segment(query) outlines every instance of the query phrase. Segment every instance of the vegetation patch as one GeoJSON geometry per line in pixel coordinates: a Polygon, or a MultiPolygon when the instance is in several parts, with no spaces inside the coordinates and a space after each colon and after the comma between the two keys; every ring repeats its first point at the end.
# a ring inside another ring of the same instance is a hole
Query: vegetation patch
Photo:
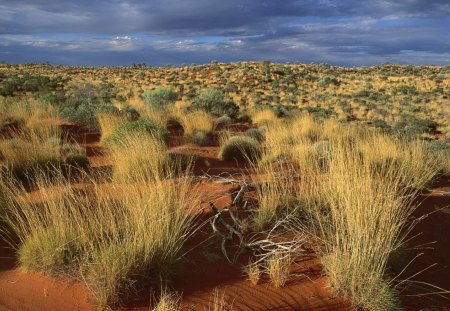
{"type": "Polygon", "coordinates": [[[167,140],[169,134],[166,128],[161,127],[161,126],[152,120],[146,119],[140,119],[140,120],[121,123],[113,130],[109,136],[104,139],[105,146],[120,145],[123,139],[126,137],[136,133],[144,133],[155,137],[164,141],[167,140]]]}
{"type": "Polygon", "coordinates": [[[219,157],[223,160],[248,160],[253,161],[261,157],[261,147],[257,140],[244,136],[234,136],[225,141],[220,150],[219,157]]]}

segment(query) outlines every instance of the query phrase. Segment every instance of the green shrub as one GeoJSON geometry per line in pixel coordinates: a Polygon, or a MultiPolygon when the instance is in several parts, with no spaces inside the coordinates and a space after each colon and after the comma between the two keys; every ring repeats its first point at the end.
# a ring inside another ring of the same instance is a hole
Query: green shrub
{"type": "Polygon", "coordinates": [[[198,109],[202,109],[214,115],[218,116],[223,115],[227,115],[233,117],[239,112],[239,108],[234,102],[229,99],[225,97],[224,93],[220,90],[216,89],[207,88],[202,90],[195,100],[192,106],[198,109]]]}
{"type": "Polygon", "coordinates": [[[246,136],[235,136],[230,138],[225,142],[220,151],[219,156],[223,160],[249,160],[253,161],[260,158],[262,152],[261,147],[258,142],[254,139],[246,136]]]}
{"type": "Polygon", "coordinates": [[[166,141],[168,137],[168,133],[167,129],[162,127],[152,120],[148,119],[138,119],[140,120],[126,122],[119,124],[109,136],[105,138],[104,142],[105,146],[117,144],[120,144],[123,136],[130,135],[134,133],[147,133],[165,141],[166,141]]]}
{"type": "Polygon", "coordinates": [[[135,121],[139,119],[140,117],[140,113],[135,109],[129,106],[125,106],[120,112],[121,112],[121,114],[125,116],[128,121],[135,121]]]}
{"type": "Polygon", "coordinates": [[[70,99],[62,105],[58,106],[61,117],[66,119],[71,122],[78,123],[85,125],[93,129],[98,129],[99,127],[96,117],[97,113],[104,113],[119,114],[119,110],[114,106],[110,104],[92,103],[84,102],[74,99],[70,99]]]}
{"type": "Polygon", "coordinates": [[[178,94],[172,90],[171,89],[161,88],[162,89],[158,89],[151,91],[146,91],[141,95],[144,101],[145,102],[150,105],[154,107],[166,107],[170,105],[175,103],[178,98],[178,94]]]}
{"type": "Polygon", "coordinates": [[[251,129],[246,130],[245,135],[256,140],[260,142],[264,141],[265,139],[264,131],[261,129],[253,128],[249,128],[251,129]]]}
{"type": "Polygon", "coordinates": [[[222,116],[217,119],[216,119],[215,123],[215,127],[222,125],[230,124],[232,122],[232,118],[228,117],[230,116],[225,115],[223,116],[222,116]]]}
{"type": "Polygon", "coordinates": [[[208,144],[209,142],[210,144],[210,138],[208,134],[202,131],[197,131],[193,133],[191,137],[193,143],[203,146],[208,144]]]}
{"type": "Polygon", "coordinates": [[[321,107],[306,107],[306,111],[314,116],[315,118],[320,119],[325,119],[330,117],[333,113],[330,109],[326,109],[321,107]]]}
{"type": "Polygon", "coordinates": [[[274,111],[277,117],[281,118],[289,116],[290,114],[289,110],[287,108],[280,104],[278,104],[274,109],[274,111]]]}
{"type": "Polygon", "coordinates": [[[419,118],[415,116],[411,115],[402,115],[401,120],[395,125],[398,127],[412,134],[431,133],[435,132],[437,129],[438,124],[435,121],[419,118]]]}
{"type": "Polygon", "coordinates": [[[387,123],[387,122],[381,119],[376,119],[372,120],[372,123],[374,127],[384,129],[389,129],[390,127],[387,123]]]}

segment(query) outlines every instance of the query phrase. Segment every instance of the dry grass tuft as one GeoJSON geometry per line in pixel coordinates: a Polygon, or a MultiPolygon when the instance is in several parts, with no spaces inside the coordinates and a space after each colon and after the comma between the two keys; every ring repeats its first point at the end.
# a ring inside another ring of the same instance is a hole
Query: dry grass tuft
{"type": "Polygon", "coordinates": [[[160,298],[158,304],[151,310],[154,311],[177,311],[181,310],[180,304],[181,300],[181,296],[174,293],[170,293],[166,291],[163,291],[160,296],[160,298]]]}
{"type": "Polygon", "coordinates": [[[267,272],[273,285],[278,288],[283,287],[286,283],[289,277],[289,271],[291,263],[291,258],[289,253],[276,252],[270,256],[267,260],[266,265],[267,272]]]}
{"type": "Polygon", "coordinates": [[[233,310],[233,303],[228,302],[225,298],[225,293],[220,294],[219,290],[216,287],[213,292],[212,299],[213,297],[212,306],[210,303],[208,310],[211,311],[229,311],[233,310]]]}
{"type": "Polygon", "coordinates": [[[253,285],[257,285],[260,279],[261,273],[261,272],[260,268],[258,264],[250,261],[248,265],[244,267],[244,271],[250,281],[253,285]]]}
{"type": "Polygon", "coordinates": [[[184,130],[184,134],[189,137],[191,137],[196,133],[200,132],[208,135],[213,133],[214,127],[214,121],[211,115],[205,111],[201,110],[196,110],[191,112],[178,112],[175,117],[181,124],[184,130]]]}
{"type": "Polygon", "coordinates": [[[59,183],[42,178],[37,183],[38,193],[41,199],[41,203],[35,203],[27,199],[22,190],[17,190],[14,195],[20,198],[17,203],[10,206],[4,220],[11,229],[10,242],[19,248],[19,261],[24,270],[39,271],[53,275],[63,275],[83,279],[96,298],[96,302],[101,308],[118,303],[123,294],[133,292],[146,284],[158,284],[170,278],[174,265],[184,256],[183,244],[195,229],[192,213],[188,211],[198,202],[197,197],[190,186],[190,177],[180,176],[176,179],[148,179],[144,170],[141,176],[133,175],[133,183],[102,185],[92,181],[87,191],[78,191],[62,178],[59,183]],[[20,245],[14,244],[14,236],[19,239],[20,245]]]}

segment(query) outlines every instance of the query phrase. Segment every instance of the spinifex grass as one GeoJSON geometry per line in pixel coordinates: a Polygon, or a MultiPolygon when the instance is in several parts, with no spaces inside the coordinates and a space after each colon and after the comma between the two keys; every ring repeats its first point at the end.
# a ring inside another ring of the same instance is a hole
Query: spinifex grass
{"type": "Polygon", "coordinates": [[[149,167],[142,166],[133,170],[132,178],[122,178],[121,183],[101,184],[91,180],[83,189],[74,189],[72,185],[62,178],[58,181],[45,179],[45,175],[37,180],[36,184],[38,200],[34,200],[25,195],[25,191],[18,188],[12,194],[18,198],[16,203],[10,205],[4,219],[11,229],[7,235],[12,244],[18,248],[20,266],[26,270],[39,271],[54,275],[64,275],[84,280],[94,295],[97,304],[102,307],[117,303],[123,295],[152,284],[159,288],[172,275],[174,266],[186,252],[183,248],[186,240],[195,229],[193,222],[193,213],[189,210],[197,203],[197,196],[190,186],[190,178],[167,167],[164,176],[160,175],[159,168],[155,166],[149,167]],[[148,172],[154,168],[153,174],[148,172]]]}
{"type": "Polygon", "coordinates": [[[329,164],[329,171],[318,178],[315,184],[317,199],[311,201],[310,211],[315,219],[316,231],[325,243],[322,262],[330,278],[330,284],[333,289],[347,297],[356,306],[371,310],[392,310],[399,307],[392,281],[386,274],[389,255],[401,246],[405,236],[411,227],[409,218],[415,208],[413,201],[417,191],[414,184],[404,184],[406,175],[394,165],[386,165],[383,169],[383,174],[374,174],[370,161],[361,156],[358,152],[346,145],[336,142],[333,146],[333,155],[329,164]]]}
{"type": "MultiPolygon", "coordinates": [[[[419,190],[434,178],[442,166],[437,161],[438,157],[431,155],[423,142],[340,124],[333,120],[327,120],[320,123],[302,115],[288,123],[273,122],[267,127],[265,151],[261,164],[277,162],[273,160],[293,160],[291,175],[297,174],[296,201],[298,220],[302,227],[309,227],[320,239],[324,246],[321,251],[321,259],[325,269],[330,277],[330,285],[335,291],[344,295],[357,307],[362,307],[371,310],[390,310],[398,307],[395,289],[395,282],[386,274],[389,255],[402,246],[405,236],[411,229],[410,217],[415,208],[414,200],[419,190]]],[[[269,190],[261,191],[260,200],[261,213],[266,210],[265,205],[273,207],[277,205],[277,197],[282,197],[272,181],[269,190]]]]}
{"type": "Polygon", "coordinates": [[[147,180],[161,179],[165,174],[170,173],[172,164],[170,163],[165,142],[158,138],[146,133],[134,133],[121,138],[120,144],[115,144],[108,148],[108,153],[111,157],[113,161],[113,177],[115,181],[125,181],[138,180],[144,178],[147,180]]]}

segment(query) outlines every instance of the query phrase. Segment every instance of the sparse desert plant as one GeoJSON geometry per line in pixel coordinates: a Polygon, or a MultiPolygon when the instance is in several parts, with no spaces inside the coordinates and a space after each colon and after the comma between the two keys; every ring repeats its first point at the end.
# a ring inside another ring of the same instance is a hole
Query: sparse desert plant
{"type": "Polygon", "coordinates": [[[216,129],[219,126],[230,124],[232,121],[232,117],[231,119],[227,114],[216,119],[214,125],[216,129]]]}
{"type": "Polygon", "coordinates": [[[224,94],[221,90],[209,88],[205,88],[207,89],[203,89],[195,99],[192,105],[195,108],[204,110],[214,115],[220,116],[225,114],[232,117],[236,115],[239,111],[239,107],[231,100],[226,98],[224,94]]]}
{"type": "Polygon", "coordinates": [[[254,139],[260,142],[264,141],[265,139],[264,131],[261,129],[252,128],[245,131],[245,135],[254,139]]]}
{"type": "Polygon", "coordinates": [[[144,178],[147,180],[161,179],[165,174],[167,169],[170,165],[170,160],[167,151],[166,144],[160,138],[142,132],[128,133],[121,137],[120,144],[113,144],[107,149],[114,163],[113,172],[113,179],[117,181],[129,181],[144,178]]]}
{"type": "Polygon", "coordinates": [[[123,139],[135,133],[143,133],[165,141],[168,137],[168,131],[152,120],[146,119],[138,119],[140,120],[121,123],[112,131],[110,135],[106,137],[103,141],[105,146],[120,145],[123,139]]]}
{"type": "Polygon", "coordinates": [[[333,154],[328,173],[315,184],[320,199],[315,202],[311,210],[315,217],[318,230],[322,238],[326,241],[324,253],[321,260],[329,276],[332,288],[351,300],[353,304],[371,310],[390,310],[396,308],[395,292],[391,287],[391,282],[385,275],[386,267],[389,254],[401,245],[404,237],[404,232],[408,232],[408,219],[414,209],[411,199],[413,195],[405,188],[398,183],[399,173],[392,167],[388,167],[382,176],[374,176],[368,164],[362,161],[359,154],[345,145],[335,144],[333,148],[333,154]]]}
{"type": "Polygon", "coordinates": [[[194,143],[202,146],[207,144],[210,142],[210,138],[205,132],[199,131],[198,132],[194,132],[191,137],[192,142],[194,143]]]}
{"type": "Polygon", "coordinates": [[[424,147],[427,155],[435,159],[434,163],[436,168],[439,172],[439,174],[450,175],[450,145],[443,142],[437,141],[431,141],[429,142],[424,142],[423,148],[424,147]]]}
{"type": "Polygon", "coordinates": [[[58,133],[58,128],[52,128],[33,130],[26,128],[22,132],[16,133],[15,138],[0,140],[0,158],[3,162],[4,166],[8,169],[12,176],[20,180],[32,180],[40,173],[45,172],[49,175],[58,175],[58,171],[69,173],[75,169],[86,169],[90,166],[84,150],[73,145],[65,144],[58,133]]]}
{"type": "Polygon", "coordinates": [[[261,110],[257,110],[252,113],[251,116],[253,123],[260,125],[264,125],[269,124],[277,120],[278,118],[275,113],[272,109],[265,109],[261,110]]]}
{"type": "Polygon", "coordinates": [[[154,107],[155,108],[165,108],[169,106],[174,104],[178,98],[178,94],[171,89],[164,88],[160,88],[152,91],[145,91],[142,95],[143,100],[148,104],[154,107]]]}
{"type": "Polygon", "coordinates": [[[323,172],[327,170],[332,157],[332,146],[330,142],[325,140],[324,140],[314,143],[311,147],[311,151],[310,153],[312,157],[311,158],[310,164],[312,168],[317,169],[323,172]]]}
{"type": "Polygon", "coordinates": [[[0,102],[0,129],[9,130],[16,134],[19,133],[23,133],[26,131],[31,131],[37,135],[50,137],[51,136],[56,136],[59,132],[57,125],[58,121],[58,117],[56,109],[52,106],[44,102],[35,100],[17,101],[19,100],[4,100],[0,102]]]}
{"type": "Polygon", "coordinates": [[[398,183],[406,187],[413,187],[419,189],[425,188],[429,183],[438,173],[441,167],[439,164],[440,160],[436,157],[438,153],[430,153],[427,149],[426,143],[416,139],[410,139],[403,137],[396,137],[383,133],[373,133],[359,138],[357,143],[359,150],[366,161],[382,175],[388,169],[394,164],[399,178],[398,183]]]}
{"type": "Polygon", "coordinates": [[[177,293],[171,293],[166,290],[164,290],[161,294],[159,298],[159,300],[157,304],[152,310],[153,311],[177,311],[181,310],[180,304],[181,298],[181,296],[176,294],[177,293]]]}
{"type": "Polygon", "coordinates": [[[275,287],[283,287],[286,283],[289,277],[289,271],[291,263],[291,258],[289,253],[277,252],[273,254],[267,259],[266,266],[267,272],[269,276],[271,281],[275,287]]]}
{"type": "MultiPolygon", "coordinates": [[[[80,246],[77,242],[77,232],[68,227],[60,228],[53,226],[54,227],[42,228],[34,231],[31,236],[27,238],[21,246],[18,253],[20,266],[29,271],[40,271],[52,275],[63,275],[77,268],[78,261],[82,250],[80,246]]],[[[68,215],[63,216],[68,217],[68,215]]]]}
{"type": "Polygon", "coordinates": [[[323,134],[323,128],[320,123],[315,121],[312,115],[308,113],[304,113],[294,118],[292,122],[292,133],[300,139],[308,141],[312,143],[317,142],[323,134]]]}
{"type": "Polygon", "coordinates": [[[76,101],[84,102],[90,105],[95,103],[99,101],[100,97],[99,93],[100,93],[98,86],[92,83],[86,82],[73,82],[68,86],[69,92],[73,97],[76,101]]]}
{"type": "Polygon", "coordinates": [[[225,142],[221,148],[219,156],[222,160],[244,160],[255,161],[261,157],[261,147],[257,141],[249,137],[241,136],[234,136],[225,142]]]}
{"type": "MultiPolygon", "coordinates": [[[[295,171],[291,164],[285,161],[278,159],[271,161],[262,161],[258,162],[254,169],[255,171],[256,195],[258,202],[257,208],[253,212],[252,219],[254,227],[257,231],[261,231],[270,227],[277,221],[281,213],[289,210],[293,204],[294,183],[295,177],[295,171]]],[[[271,151],[265,150],[263,158],[267,159],[271,156],[266,153],[271,151]]]]}
{"type": "Polygon", "coordinates": [[[250,260],[248,265],[244,267],[244,271],[250,281],[253,285],[257,285],[260,279],[261,274],[261,270],[258,264],[259,263],[252,262],[250,260]]]}
{"type": "Polygon", "coordinates": [[[201,132],[208,136],[212,134],[214,130],[214,122],[210,114],[205,111],[201,110],[196,110],[189,112],[185,113],[181,112],[176,115],[175,117],[181,124],[184,130],[184,134],[189,137],[192,137],[196,132],[201,132]]]}
{"type": "Polygon", "coordinates": [[[127,105],[121,109],[120,112],[121,115],[124,116],[125,119],[129,121],[135,121],[139,119],[141,115],[140,115],[139,111],[134,108],[127,105]]]}
{"type": "Polygon", "coordinates": [[[92,129],[98,129],[99,126],[97,122],[96,115],[102,113],[119,114],[119,111],[114,105],[96,102],[91,103],[87,102],[83,102],[77,101],[73,99],[69,99],[62,105],[58,106],[60,116],[66,119],[71,122],[78,123],[89,127],[92,129]]]}
{"type": "Polygon", "coordinates": [[[101,113],[97,115],[97,122],[98,122],[101,135],[101,139],[103,140],[107,137],[110,136],[119,125],[127,121],[124,117],[116,114],[109,114],[101,113]]]}
{"type": "Polygon", "coordinates": [[[212,295],[212,303],[213,304],[209,303],[208,311],[229,311],[233,309],[233,303],[228,302],[225,298],[225,294],[224,291],[221,295],[218,288],[215,288],[212,295]]]}
{"type": "Polygon", "coordinates": [[[19,261],[24,269],[55,275],[64,275],[85,280],[88,287],[93,293],[97,303],[101,308],[118,303],[123,295],[149,284],[160,286],[173,274],[173,267],[185,253],[182,246],[195,229],[193,225],[194,216],[186,210],[195,206],[197,197],[190,187],[190,178],[186,176],[179,176],[176,181],[168,179],[157,179],[146,181],[144,174],[138,183],[124,185],[112,183],[105,189],[94,182],[83,192],[78,191],[62,178],[59,183],[51,182],[45,178],[38,180],[36,186],[41,201],[37,202],[28,199],[24,190],[16,189],[14,195],[18,197],[17,203],[9,206],[7,215],[3,219],[11,229],[10,233],[1,232],[2,236],[19,249],[19,261]],[[115,194],[114,199],[110,198],[111,193],[115,194]]]}

